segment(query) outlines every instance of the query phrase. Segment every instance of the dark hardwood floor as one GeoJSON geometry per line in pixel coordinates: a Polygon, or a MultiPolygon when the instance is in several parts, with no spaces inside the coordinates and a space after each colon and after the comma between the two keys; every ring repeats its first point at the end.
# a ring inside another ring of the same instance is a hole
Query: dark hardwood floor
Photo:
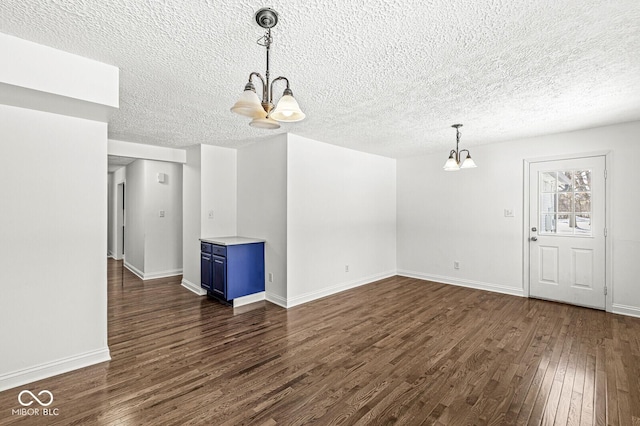
{"type": "Polygon", "coordinates": [[[109,260],[109,345],[113,360],[0,393],[0,424],[123,425],[205,424],[209,425],[350,424],[464,425],[469,424],[576,424],[640,425],[640,319],[538,300],[521,298],[399,277],[387,279],[287,310],[263,301],[237,310],[195,295],[180,286],[178,277],[143,282],[122,268],[122,262],[109,260]],[[22,389],[52,391],[59,416],[43,417],[11,415],[11,409],[18,408],[17,395],[22,389]]]}

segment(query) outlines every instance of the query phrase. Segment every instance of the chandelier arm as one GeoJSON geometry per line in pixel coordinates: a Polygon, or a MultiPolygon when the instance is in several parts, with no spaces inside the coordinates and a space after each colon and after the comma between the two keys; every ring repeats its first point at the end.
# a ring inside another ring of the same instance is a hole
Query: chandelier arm
{"type": "Polygon", "coordinates": [[[468,149],[462,149],[464,150],[460,150],[459,153],[460,159],[462,159],[462,153],[465,152],[466,152],[467,155],[465,156],[469,157],[470,155],[470,153],[468,149]]]}
{"type": "Polygon", "coordinates": [[[273,87],[274,83],[280,80],[282,80],[286,81],[286,86],[285,91],[290,91],[289,81],[286,77],[282,76],[279,76],[271,82],[270,88],[270,92],[273,100],[274,96],[273,95],[273,87]]]}
{"type": "Polygon", "coordinates": [[[249,82],[253,82],[252,81],[253,76],[258,77],[262,84],[262,92],[263,96],[262,97],[264,103],[266,92],[267,94],[266,84],[264,79],[259,72],[252,72],[249,77],[249,82]]]}

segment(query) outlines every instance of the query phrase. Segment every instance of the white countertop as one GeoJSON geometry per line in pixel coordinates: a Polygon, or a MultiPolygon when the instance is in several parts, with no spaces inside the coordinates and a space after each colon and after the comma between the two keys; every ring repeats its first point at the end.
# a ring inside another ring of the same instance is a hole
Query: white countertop
{"type": "Polygon", "coordinates": [[[247,244],[266,242],[264,241],[266,240],[247,237],[237,236],[228,236],[226,237],[221,237],[201,238],[200,241],[225,246],[247,244]]]}

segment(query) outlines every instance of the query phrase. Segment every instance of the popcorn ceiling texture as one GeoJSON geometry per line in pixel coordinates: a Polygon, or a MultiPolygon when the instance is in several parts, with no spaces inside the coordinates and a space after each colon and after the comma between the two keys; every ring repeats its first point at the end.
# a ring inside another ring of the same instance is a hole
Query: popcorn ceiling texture
{"type": "Polygon", "coordinates": [[[0,31],[120,67],[121,105],[110,121],[109,138],[178,148],[199,143],[238,147],[275,133],[290,132],[345,147],[395,157],[439,151],[448,152],[456,140],[451,124],[463,122],[462,147],[640,119],[640,2],[636,0],[515,0],[384,0],[373,2],[362,0],[323,1],[315,0],[238,1],[190,0],[3,0],[0,4],[0,31]],[[293,92],[308,117],[304,122],[284,125],[276,132],[248,127],[248,120],[229,111],[253,70],[265,74],[265,51],[254,42],[264,33],[252,20],[256,9],[270,5],[280,13],[279,25],[273,31],[272,76],[288,76],[293,92]]]}

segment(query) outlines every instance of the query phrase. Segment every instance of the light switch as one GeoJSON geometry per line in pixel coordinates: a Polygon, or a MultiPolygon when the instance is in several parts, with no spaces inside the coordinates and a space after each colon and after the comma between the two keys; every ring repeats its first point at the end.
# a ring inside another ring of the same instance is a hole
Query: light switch
{"type": "Polygon", "coordinates": [[[208,213],[208,217],[209,219],[213,219],[214,217],[214,212],[213,210],[209,210],[208,213]]]}

